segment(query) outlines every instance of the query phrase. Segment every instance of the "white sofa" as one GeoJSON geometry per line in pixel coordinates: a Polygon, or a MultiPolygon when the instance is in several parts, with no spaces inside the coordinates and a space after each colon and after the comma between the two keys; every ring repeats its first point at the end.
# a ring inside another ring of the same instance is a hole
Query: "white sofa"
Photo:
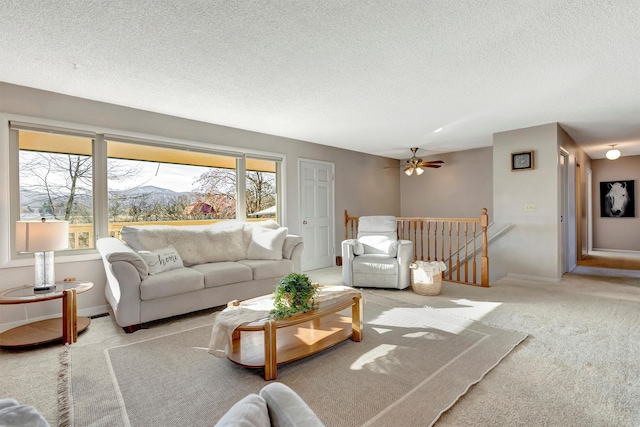
{"type": "Polygon", "coordinates": [[[287,234],[287,229],[272,221],[249,223],[230,221],[203,226],[124,226],[121,232],[122,240],[114,238],[102,238],[97,241],[96,246],[103,259],[107,280],[105,295],[113,311],[116,322],[128,332],[137,331],[142,323],[223,305],[232,300],[243,300],[273,292],[277,280],[291,272],[301,273],[301,256],[304,245],[301,237],[287,234]]]}

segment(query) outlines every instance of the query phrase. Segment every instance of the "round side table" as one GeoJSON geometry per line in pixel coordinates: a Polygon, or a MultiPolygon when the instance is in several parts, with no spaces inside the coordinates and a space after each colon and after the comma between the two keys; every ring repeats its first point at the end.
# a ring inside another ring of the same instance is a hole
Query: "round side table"
{"type": "Polygon", "coordinates": [[[62,299],[62,318],[56,318],[39,321],[23,325],[6,331],[0,334],[0,347],[27,347],[57,341],[62,339],[65,344],[71,344],[77,341],[77,334],[85,330],[91,322],[90,318],[77,316],[77,294],[89,291],[93,286],[92,282],[74,282],[62,282],[56,283],[56,288],[45,292],[34,292],[34,286],[27,285],[6,290],[0,293],[0,304],[25,304],[58,299],[62,299]]]}

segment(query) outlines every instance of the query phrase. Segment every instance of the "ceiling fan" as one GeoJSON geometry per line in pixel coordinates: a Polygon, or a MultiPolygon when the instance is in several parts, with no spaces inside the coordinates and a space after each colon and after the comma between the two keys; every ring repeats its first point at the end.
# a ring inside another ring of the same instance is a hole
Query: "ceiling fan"
{"type": "MultiPolygon", "coordinates": [[[[441,160],[429,161],[424,161],[416,156],[416,153],[419,148],[415,147],[410,149],[413,155],[407,162],[406,160],[407,164],[404,168],[404,172],[407,176],[411,176],[415,172],[418,176],[423,174],[424,170],[424,167],[436,168],[440,168],[445,162],[441,160]]],[[[394,166],[389,167],[384,168],[393,168],[394,166]]],[[[400,165],[396,167],[403,167],[400,165]]]]}

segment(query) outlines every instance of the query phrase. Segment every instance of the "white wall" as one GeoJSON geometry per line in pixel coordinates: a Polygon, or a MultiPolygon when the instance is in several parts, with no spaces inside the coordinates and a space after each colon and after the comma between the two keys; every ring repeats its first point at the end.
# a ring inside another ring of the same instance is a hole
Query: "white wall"
{"type": "Polygon", "coordinates": [[[422,176],[407,176],[400,170],[401,216],[406,217],[443,217],[476,218],[480,216],[482,208],[488,208],[491,222],[492,217],[493,193],[493,181],[492,170],[493,164],[492,147],[486,147],[477,149],[448,153],[435,156],[422,157],[424,161],[442,160],[446,163],[439,169],[426,168],[422,176]]]}
{"type": "Polygon", "coordinates": [[[593,198],[592,202],[593,216],[593,245],[595,249],[634,251],[640,251],[640,207],[639,203],[640,191],[640,156],[628,156],[613,161],[606,159],[592,160],[593,184],[593,198]],[[634,198],[635,202],[635,218],[617,218],[601,217],[600,202],[600,182],[608,182],[618,180],[635,180],[634,186],[635,190],[634,198]]]}
{"type": "Polygon", "coordinates": [[[560,280],[558,244],[559,222],[558,189],[558,148],[557,123],[528,128],[496,133],[493,138],[493,214],[496,222],[512,224],[513,228],[496,242],[490,253],[491,282],[506,275],[552,281],[560,280]],[[534,170],[511,171],[511,152],[534,150],[534,170]],[[535,212],[525,211],[524,205],[533,204],[537,207],[535,212]]]}
{"type": "MultiPolygon", "coordinates": [[[[398,165],[396,160],[285,138],[200,122],[18,86],[0,82],[0,113],[4,118],[0,124],[0,221],[4,221],[0,233],[0,248],[6,253],[9,249],[8,219],[9,199],[9,184],[6,169],[8,139],[6,115],[18,115],[103,129],[114,130],[206,143],[220,147],[230,147],[285,154],[286,158],[286,224],[292,233],[300,233],[298,185],[298,158],[302,158],[333,162],[335,166],[335,247],[337,255],[343,234],[343,213],[345,209],[362,214],[400,214],[400,178],[398,174],[383,173],[383,166],[398,165]]],[[[105,278],[102,264],[94,254],[93,259],[80,262],[65,263],[60,260],[56,264],[56,279],[72,276],[94,282],[95,288],[79,297],[79,312],[85,315],[92,311],[102,312],[106,303],[104,293],[105,278]]],[[[3,305],[0,311],[0,329],[6,329],[7,324],[61,313],[60,301],[24,305],[3,305]]],[[[33,282],[33,266],[25,266],[0,269],[0,290],[33,282]]]]}

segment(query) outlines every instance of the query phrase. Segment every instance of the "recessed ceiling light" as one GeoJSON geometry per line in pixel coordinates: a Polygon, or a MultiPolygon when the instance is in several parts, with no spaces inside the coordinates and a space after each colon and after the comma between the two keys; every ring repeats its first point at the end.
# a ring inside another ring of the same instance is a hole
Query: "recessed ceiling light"
{"type": "Polygon", "coordinates": [[[437,129],[433,132],[435,133],[438,133],[442,131],[443,129],[443,127],[441,127],[437,129]]]}

